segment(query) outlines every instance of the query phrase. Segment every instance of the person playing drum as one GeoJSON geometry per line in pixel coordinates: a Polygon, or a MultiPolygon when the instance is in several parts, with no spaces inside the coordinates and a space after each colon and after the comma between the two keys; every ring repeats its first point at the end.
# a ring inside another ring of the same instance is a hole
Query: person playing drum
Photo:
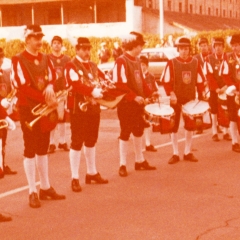
{"type": "MultiPolygon", "coordinates": [[[[195,55],[193,56],[198,59],[202,67],[203,67],[205,59],[210,53],[209,48],[209,43],[207,38],[203,37],[202,37],[198,39],[198,44],[197,44],[199,51],[199,53],[195,55]]],[[[201,134],[203,132],[203,128],[199,126],[196,132],[196,134],[201,134]]],[[[207,81],[204,82],[204,84],[206,89],[206,93],[208,90],[207,81]]]]}
{"type": "Polygon", "coordinates": [[[124,49],[124,54],[117,58],[113,71],[113,80],[118,88],[127,90],[128,92],[117,107],[117,111],[120,124],[119,148],[120,156],[120,162],[119,175],[122,177],[126,177],[128,173],[126,168],[128,148],[130,135],[133,134],[133,139],[135,154],[135,170],[156,170],[154,166],[149,165],[148,161],[144,157],[142,151],[142,138],[144,131],[144,124],[145,124],[143,116],[144,110],[144,98],[150,96],[151,92],[143,78],[140,62],[138,57],[145,43],[142,35],[136,32],[132,32],[122,39],[122,45],[124,49]]]}
{"type": "Polygon", "coordinates": [[[227,55],[227,59],[225,59],[222,65],[221,71],[222,77],[223,75],[224,80],[228,87],[226,91],[227,99],[227,106],[229,117],[230,123],[229,127],[232,138],[232,150],[236,152],[240,152],[240,146],[238,140],[238,135],[239,137],[238,130],[237,122],[238,120],[238,113],[239,105],[235,102],[236,95],[239,95],[240,87],[240,34],[234,34],[231,38],[230,43],[232,48],[232,52],[228,54],[227,55]]]}
{"type": "MultiPolygon", "coordinates": [[[[171,137],[173,149],[173,155],[168,162],[170,164],[176,163],[180,161],[179,155],[178,144],[178,132],[180,120],[180,117],[183,105],[196,98],[196,86],[199,93],[199,99],[202,99],[204,90],[204,75],[200,63],[197,59],[190,56],[191,44],[189,39],[185,37],[181,37],[176,43],[177,48],[179,53],[179,57],[176,57],[168,61],[163,74],[163,85],[167,95],[170,96],[170,106],[174,109],[175,113],[175,122],[174,126],[172,130],[171,137]]],[[[184,126],[185,130],[185,146],[183,159],[187,161],[194,162],[199,161],[195,157],[191,152],[192,139],[193,131],[188,130],[186,122],[184,126]]]]}
{"type": "MultiPolygon", "coordinates": [[[[149,62],[147,57],[145,56],[140,56],[140,60],[143,73],[144,80],[145,80],[148,86],[151,90],[152,92],[156,92],[158,91],[158,87],[156,82],[155,79],[154,75],[149,72],[148,69],[148,62],[149,62]]],[[[150,123],[146,122],[146,126],[144,130],[145,141],[146,147],[145,146],[146,151],[150,151],[155,152],[158,150],[151,144],[150,139],[151,132],[150,123]]],[[[151,100],[150,98],[149,103],[153,102],[151,100]]]]}
{"type": "Polygon", "coordinates": [[[206,60],[204,64],[204,72],[206,75],[210,92],[209,103],[211,109],[212,127],[212,135],[213,133],[212,140],[215,141],[219,141],[218,134],[217,126],[218,122],[218,114],[219,116],[219,125],[220,125],[224,126],[223,131],[224,134],[223,139],[227,140],[231,140],[230,136],[228,133],[228,122],[224,123],[220,123],[220,117],[226,114],[222,114],[222,109],[219,103],[218,96],[219,95],[225,93],[227,87],[224,81],[222,76],[219,75],[220,71],[220,67],[224,59],[226,59],[226,53],[224,53],[224,39],[222,38],[215,38],[214,37],[213,42],[214,53],[206,57],[206,60]]]}

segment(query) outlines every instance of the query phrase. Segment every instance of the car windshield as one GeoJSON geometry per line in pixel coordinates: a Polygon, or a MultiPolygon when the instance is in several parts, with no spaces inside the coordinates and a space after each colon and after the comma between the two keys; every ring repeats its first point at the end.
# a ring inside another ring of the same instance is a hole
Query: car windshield
{"type": "Polygon", "coordinates": [[[150,63],[151,62],[165,62],[169,59],[168,58],[165,54],[166,53],[160,52],[150,52],[146,53],[141,53],[141,55],[147,57],[150,63]]]}

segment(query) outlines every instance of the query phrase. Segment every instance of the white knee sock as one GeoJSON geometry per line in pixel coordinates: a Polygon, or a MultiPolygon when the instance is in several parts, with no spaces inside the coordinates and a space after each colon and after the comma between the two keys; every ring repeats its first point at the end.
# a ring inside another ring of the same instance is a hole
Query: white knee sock
{"type": "Polygon", "coordinates": [[[230,132],[232,139],[232,143],[233,145],[237,143],[238,143],[238,132],[237,123],[235,122],[230,121],[230,132]]]}
{"type": "Polygon", "coordinates": [[[190,153],[191,151],[192,141],[193,131],[189,131],[185,130],[185,147],[184,154],[186,155],[190,153]]]}
{"type": "Polygon", "coordinates": [[[84,154],[86,159],[87,171],[88,174],[93,175],[97,174],[96,166],[95,151],[95,147],[91,147],[91,148],[84,146],[84,154]]]}
{"type": "Polygon", "coordinates": [[[124,165],[125,167],[126,165],[128,151],[128,147],[129,141],[124,141],[120,139],[119,140],[119,145],[120,161],[120,166],[124,165]]]}
{"type": "Polygon", "coordinates": [[[217,134],[217,114],[211,114],[212,122],[212,133],[213,135],[217,134]]]}
{"type": "Polygon", "coordinates": [[[146,146],[149,146],[151,144],[150,141],[151,128],[149,127],[148,127],[144,129],[145,143],[146,146]]]}
{"type": "Polygon", "coordinates": [[[144,161],[144,157],[142,151],[142,137],[137,137],[133,136],[133,140],[135,155],[135,162],[139,162],[139,163],[144,161]]]}
{"type": "Polygon", "coordinates": [[[54,128],[50,133],[50,144],[55,144],[54,135],[55,137],[55,129],[57,128],[54,128]]]}
{"type": "Polygon", "coordinates": [[[0,167],[3,171],[3,162],[2,149],[2,139],[0,139],[0,167]]]}
{"type": "Polygon", "coordinates": [[[37,192],[35,180],[36,165],[35,158],[24,158],[23,162],[24,168],[28,183],[29,187],[29,194],[31,194],[33,192],[37,192]]]}
{"type": "Polygon", "coordinates": [[[178,144],[178,133],[171,133],[171,138],[173,150],[173,154],[178,156],[179,155],[178,144]]]}
{"type": "Polygon", "coordinates": [[[69,155],[70,163],[71,175],[73,179],[79,179],[79,171],[81,155],[81,151],[80,150],[78,151],[71,149],[70,148],[69,155]]]}
{"type": "Polygon", "coordinates": [[[44,190],[46,190],[50,188],[49,178],[48,171],[48,156],[46,155],[40,155],[42,156],[36,155],[36,163],[39,175],[40,181],[40,188],[44,190]]]}
{"type": "Polygon", "coordinates": [[[223,129],[223,133],[224,135],[228,133],[228,128],[224,127],[223,129]]]}
{"type": "Polygon", "coordinates": [[[66,143],[65,134],[65,123],[58,123],[59,138],[59,143],[63,144],[66,143]]]}

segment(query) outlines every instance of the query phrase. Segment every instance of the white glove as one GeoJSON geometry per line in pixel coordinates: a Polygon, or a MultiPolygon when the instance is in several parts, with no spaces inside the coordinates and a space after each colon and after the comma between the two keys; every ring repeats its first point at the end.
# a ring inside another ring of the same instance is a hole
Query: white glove
{"type": "Polygon", "coordinates": [[[94,88],[91,94],[94,98],[102,98],[103,97],[102,90],[101,88],[94,88]]]}
{"type": "Polygon", "coordinates": [[[8,116],[4,119],[8,122],[8,129],[11,130],[15,130],[16,128],[15,122],[10,118],[8,116]]]}
{"type": "Polygon", "coordinates": [[[4,97],[1,101],[1,105],[6,109],[10,107],[11,103],[5,98],[4,97]]]}
{"type": "Polygon", "coordinates": [[[228,87],[226,91],[226,94],[230,96],[234,96],[234,91],[236,91],[236,87],[233,85],[232,85],[228,87]]]}

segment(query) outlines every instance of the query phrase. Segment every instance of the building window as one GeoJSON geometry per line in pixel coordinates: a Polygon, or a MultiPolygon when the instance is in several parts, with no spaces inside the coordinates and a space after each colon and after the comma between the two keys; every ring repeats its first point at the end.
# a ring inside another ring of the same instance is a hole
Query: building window
{"type": "Polygon", "coordinates": [[[193,11],[193,6],[194,5],[190,4],[190,12],[192,15],[193,11]]]}
{"type": "Polygon", "coordinates": [[[211,8],[208,8],[208,15],[211,15],[211,8]]]}
{"type": "Polygon", "coordinates": [[[168,10],[171,11],[171,1],[168,1],[168,10]]]}
{"type": "Polygon", "coordinates": [[[230,18],[232,18],[232,11],[230,9],[230,18]]]}
{"type": "Polygon", "coordinates": [[[218,7],[216,10],[216,16],[218,16],[218,7]]]}
{"type": "Polygon", "coordinates": [[[179,12],[182,12],[182,3],[180,1],[179,6],[179,12]]]}
{"type": "Polygon", "coordinates": [[[226,11],[224,9],[223,11],[223,17],[227,16],[226,15],[226,11]]]}
{"type": "Polygon", "coordinates": [[[237,11],[236,13],[236,19],[238,16],[237,11]]]}
{"type": "Polygon", "coordinates": [[[148,0],[148,8],[152,8],[152,0],[148,0]]]}
{"type": "Polygon", "coordinates": [[[199,8],[199,13],[202,14],[202,4],[199,8]]]}

